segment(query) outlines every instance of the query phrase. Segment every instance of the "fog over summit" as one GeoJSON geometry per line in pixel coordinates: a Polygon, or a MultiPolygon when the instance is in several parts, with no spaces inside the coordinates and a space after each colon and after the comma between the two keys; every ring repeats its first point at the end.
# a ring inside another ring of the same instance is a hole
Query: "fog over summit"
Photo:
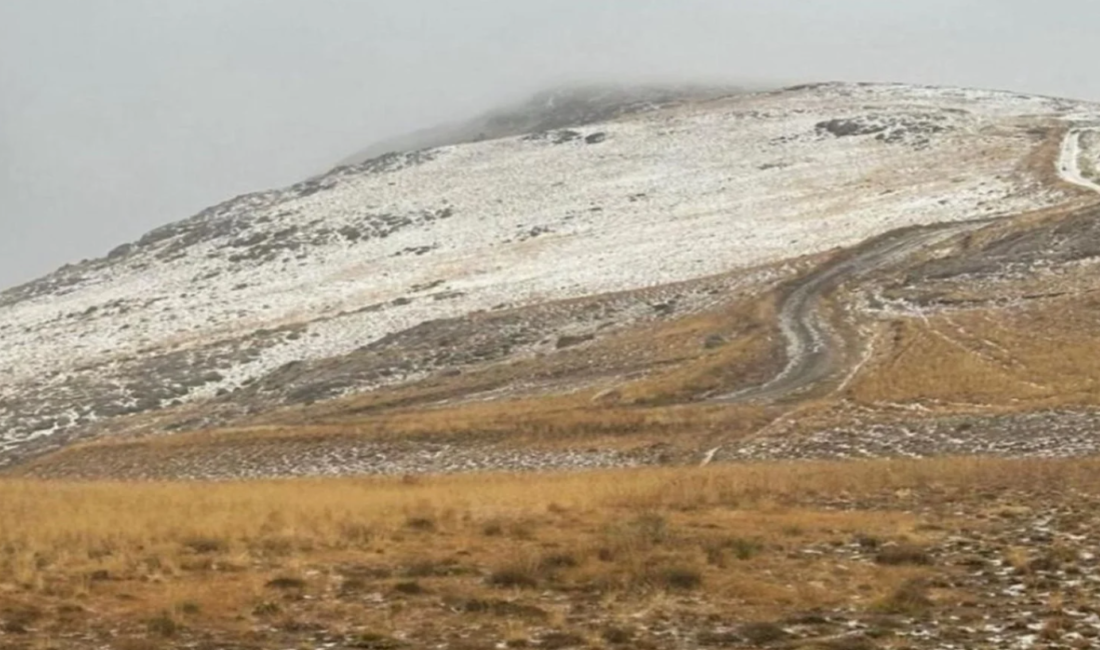
{"type": "Polygon", "coordinates": [[[187,3],[43,1],[0,4],[0,286],[11,286],[67,263],[104,254],[116,244],[241,193],[291,184],[377,142],[436,125],[457,122],[564,82],[658,80],[784,84],[828,80],[873,80],[991,88],[1100,100],[1100,81],[1092,69],[1092,28],[1100,19],[1100,4],[1082,1],[1043,3],[986,0],[882,2],[867,0],[732,3],[725,0],[692,0],[638,3],[621,0],[361,2],[330,0],[305,5],[285,0],[195,0],[187,3]]]}

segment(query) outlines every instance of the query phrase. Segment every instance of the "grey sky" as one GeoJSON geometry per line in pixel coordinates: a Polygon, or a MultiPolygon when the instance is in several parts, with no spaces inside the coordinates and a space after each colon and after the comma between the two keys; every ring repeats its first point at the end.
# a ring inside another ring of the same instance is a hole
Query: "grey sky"
{"type": "Polygon", "coordinates": [[[237,194],[292,183],[325,168],[379,138],[468,114],[501,101],[562,81],[631,79],[747,81],[881,80],[989,87],[1100,100],[1095,44],[1100,4],[1092,0],[493,0],[0,0],[0,288],[30,279],[67,262],[102,255],[113,246],[237,194]]]}

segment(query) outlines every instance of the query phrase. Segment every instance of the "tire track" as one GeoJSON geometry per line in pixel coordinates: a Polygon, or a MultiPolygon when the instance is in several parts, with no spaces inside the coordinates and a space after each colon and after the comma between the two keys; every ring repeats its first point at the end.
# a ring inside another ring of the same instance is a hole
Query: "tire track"
{"type": "Polygon", "coordinates": [[[896,264],[921,249],[935,245],[949,238],[987,226],[992,220],[984,219],[975,221],[940,224],[902,229],[875,238],[853,250],[851,254],[825,264],[792,285],[783,299],[779,314],[779,324],[787,343],[787,363],[781,372],[766,383],[713,399],[717,402],[730,403],[781,399],[810,388],[833,375],[843,367],[842,355],[821,311],[822,301],[837,287],[844,282],[896,264]]]}
{"type": "MultiPolygon", "coordinates": [[[[787,343],[787,362],[783,370],[768,382],[711,399],[719,403],[739,403],[755,401],[775,401],[806,391],[844,369],[844,355],[821,312],[822,301],[839,285],[852,279],[895,265],[921,249],[933,246],[955,236],[982,228],[1000,219],[983,219],[906,228],[890,232],[870,240],[852,250],[850,254],[827,263],[791,285],[782,300],[779,315],[779,324],[787,343]]],[[[1100,195],[1100,184],[1083,176],[1079,166],[1082,134],[1089,131],[1098,131],[1100,127],[1084,127],[1070,130],[1064,138],[1058,165],[1058,175],[1064,181],[1100,195]]]]}

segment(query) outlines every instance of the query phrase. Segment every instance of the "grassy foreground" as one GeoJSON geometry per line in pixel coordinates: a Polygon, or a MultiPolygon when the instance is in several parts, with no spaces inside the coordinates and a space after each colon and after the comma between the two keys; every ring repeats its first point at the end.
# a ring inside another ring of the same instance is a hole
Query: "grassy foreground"
{"type": "Polygon", "coordinates": [[[661,620],[702,625],[721,619],[740,626],[740,635],[782,635],[777,622],[805,612],[830,610],[911,615],[965,598],[946,589],[932,597],[923,585],[947,569],[931,562],[924,549],[961,528],[982,527],[972,514],[1026,508],[1026,496],[1100,491],[1100,461],[952,460],[738,466],[553,475],[479,475],[415,479],[377,479],[211,484],[0,482],[0,648],[107,647],[314,647],[324,639],[360,648],[433,647],[491,648],[503,643],[518,647],[645,647],[661,620]],[[852,545],[865,552],[824,559],[819,549],[852,545]]]}

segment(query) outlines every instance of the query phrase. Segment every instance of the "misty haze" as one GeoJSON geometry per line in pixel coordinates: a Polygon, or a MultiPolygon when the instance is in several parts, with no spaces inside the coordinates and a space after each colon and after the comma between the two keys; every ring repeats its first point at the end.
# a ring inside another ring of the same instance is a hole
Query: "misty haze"
{"type": "Polygon", "coordinates": [[[871,0],[748,3],[708,0],[677,2],[578,1],[369,2],[330,0],[312,4],[253,0],[179,2],[42,0],[6,2],[0,8],[0,214],[6,233],[0,241],[0,286],[10,286],[82,258],[102,256],[113,246],[238,194],[286,185],[322,171],[379,140],[464,118],[563,83],[648,81],[772,85],[834,80],[903,82],[987,88],[1100,100],[1100,85],[1092,71],[1091,26],[1100,16],[1100,6],[1084,1],[1037,4],[1020,0],[878,2],[871,0]]]}

